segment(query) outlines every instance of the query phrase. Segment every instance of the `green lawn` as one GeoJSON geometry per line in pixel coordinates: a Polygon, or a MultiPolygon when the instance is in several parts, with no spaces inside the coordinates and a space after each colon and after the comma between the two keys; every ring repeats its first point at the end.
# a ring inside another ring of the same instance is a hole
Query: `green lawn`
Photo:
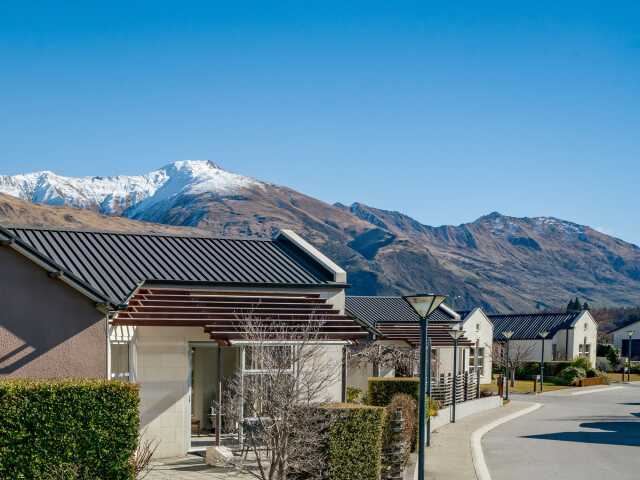
{"type": "MultiPolygon", "coordinates": [[[[515,380],[515,386],[509,386],[509,391],[515,393],[533,393],[533,381],[529,380],[515,380]]],[[[544,382],[544,391],[550,391],[564,389],[569,387],[544,382]]],[[[485,391],[498,392],[498,387],[494,380],[492,384],[481,385],[481,391],[485,391]]]]}
{"type": "MultiPolygon", "coordinates": [[[[621,382],[622,378],[622,374],[620,373],[607,373],[608,380],[612,383],[621,382]]],[[[640,374],[631,374],[631,381],[640,381],[640,374]]],[[[627,375],[625,375],[625,381],[627,381],[627,375]]]]}

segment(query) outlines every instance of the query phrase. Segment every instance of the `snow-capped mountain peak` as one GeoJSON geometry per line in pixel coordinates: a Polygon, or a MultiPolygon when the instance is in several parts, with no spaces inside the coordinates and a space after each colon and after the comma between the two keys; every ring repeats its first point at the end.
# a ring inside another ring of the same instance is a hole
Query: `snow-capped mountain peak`
{"type": "Polygon", "coordinates": [[[32,202],[54,205],[65,205],[96,210],[105,214],[123,214],[133,217],[134,211],[142,207],[146,208],[180,195],[195,195],[210,193],[222,196],[235,194],[245,188],[260,187],[262,183],[254,179],[226,171],[216,164],[208,160],[186,160],[174,162],[144,175],[130,176],[121,175],[117,176],[67,177],[58,175],[50,171],[45,171],[9,176],[0,176],[0,192],[32,202]]]}

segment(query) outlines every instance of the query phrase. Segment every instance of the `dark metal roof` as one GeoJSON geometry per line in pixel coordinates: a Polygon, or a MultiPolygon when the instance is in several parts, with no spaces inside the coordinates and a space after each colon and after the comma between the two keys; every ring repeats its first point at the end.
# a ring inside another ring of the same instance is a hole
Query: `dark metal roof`
{"type": "Polygon", "coordinates": [[[627,328],[632,325],[640,322],[640,320],[631,318],[620,325],[615,327],[615,328],[608,331],[609,334],[627,328]]]}
{"type": "Polygon", "coordinates": [[[562,312],[560,313],[523,313],[501,314],[487,315],[494,327],[494,340],[501,341],[506,341],[501,332],[508,331],[514,331],[512,339],[540,339],[539,333],[543,331],[548,331],[551,337],[559,330],[571,328],[575,320],[584,312],[562,312]]]}
{"type": "MultiPolygon", "coordinates": [[[[418,315],[406,300],[400,296],[346,296],[346,308],[350,313],[371,325],[375,326],[380,323],[417,323],[421,320],[418,315]]],[[[451,322],[456,320],[451,316],[443,309],[439,308],[428,317],[430,321],[438,322],[442,321],[451,322]]]]}
{"type": "Polygon", "coordinates": [[[224,285],[307,286],[331,284],[332,274],[286,239],[239,239],[100,232],[23,228],[9,228],[8,232],[65,272],[77,278],[92,289],[98,291],[115,304],[123,303],[142,282],[195,283],[224,285]]]}

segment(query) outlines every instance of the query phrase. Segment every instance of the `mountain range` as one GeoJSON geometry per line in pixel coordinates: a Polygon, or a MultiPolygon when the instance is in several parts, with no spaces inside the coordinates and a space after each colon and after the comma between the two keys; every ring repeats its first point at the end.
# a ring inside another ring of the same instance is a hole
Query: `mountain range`
{"type": "Polygon", "coordinates": [[[371,207],[360,203],[331,205],[289,188],[229,172],[210,161],[179,161],[142,176],[86,177],[64,177],[49,171],[0,177],[0,208],[0,223],[11,224],[118,230],[242,236],[272,236],[279,228],[291,228],[336,260],[348,271],[352,294],[399,294],[429,290],[447,293],[450,304],[459,309],[481,306],[491,311],[549,309],[565,305],[568,299],[578,296],[596,306],[628,306],[640,304],[640,248],[585,226],[550,217],[519,218],[506,216],[495,212],[458,226],[427,226],[401,213],[371,207]]]}

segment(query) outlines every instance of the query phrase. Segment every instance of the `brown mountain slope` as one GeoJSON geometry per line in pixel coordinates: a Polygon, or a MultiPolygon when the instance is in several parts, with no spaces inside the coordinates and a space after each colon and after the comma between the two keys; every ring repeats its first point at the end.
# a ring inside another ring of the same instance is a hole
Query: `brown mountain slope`
{"type": "Polygon", "coordinates": [[[587,227],[553,218],[516,218],[493,213],[470,223],[454,226],[431,227],[421,224],[408,216],[354,203],[349,209],[354,214],[373,223],[399,237],[407,238],[409,242],[426,246],[442,263],[444,267],[471,287],[476,287],[489,297],[495,309],[512,309],[553,308],[566,304],[567,299],[578,296],[593,305],[640,305],[640,248],[587,227]]]}
{"type": "Polygon", "coordinates": [[[487,300],[478,289],[468,287],[456,276],[441,266],[439,260],[426,248],[396,240],[393,236],[367,221],[359,218],[347,210],[323,202],[285,187],[264,183],[260,188],[248,188],[227,196],[211,193],[199,195],[183,195],[144,211],[136,213],[133,218],[154,222],[196,226],[220,235],[243,235],[272,236],[279,228],[292,228],[335,260],[348,271],[352,294],[397,294],[415,291],[432,290],[445,291],[471,304],[489,305],[487,300]]]}
{"type": "Polygon", "coordinates": [[[105,230],[117,232],[139,232],[194,235],[208,233],[198,229],[149,223],[132,220],[126,218],[101,215],[89,210],[84,210],[67,207],[63,207],[33,204],[4,194],[0,194],[0,225],[7,226],[51,227],[90,230],[105,230]]]}

